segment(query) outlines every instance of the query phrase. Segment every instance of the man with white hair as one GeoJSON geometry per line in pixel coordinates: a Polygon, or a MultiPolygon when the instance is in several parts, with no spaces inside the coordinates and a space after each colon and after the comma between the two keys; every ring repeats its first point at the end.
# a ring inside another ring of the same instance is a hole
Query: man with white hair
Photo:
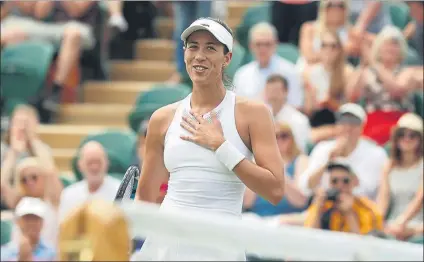
{"type": "Polygon", "coordinates": [[[277,32],[274,26],[265,22],[254,25],[249,32],[249,47],[250,51],[253,55],[255,60],[239,68],[234,77],[235,92],[239,95],[250,98],[263,100],[263,91],[268,77],[273,74],[279,74],[286,78],[290,87],[287,103],[298,108],[303,105],[303,88],[300,75],[295,68],[294,64],[283,58],[278,56],[276,52],[278,43],[277,32]]]}
{"type": "Polygon", "coordinates": [[[16,222],[19,227],[21,233],[17,242],[13,240],[1,248],[1,261],[56,261],[56,252],[54,248],[45,243],[41,237],[41,231],[46,215],[47,208],[45,203],[40,198],[24,197],[20,201],[16,207],[15,212],[16,222]]]}
{"type": "Polygon", "coordinates": [[[120,185],[120,181],[112,177],[107,174],[109,164],[107,154],[101,144],[95,141],[90,141],[83,146],[80,151],[79,154],[78,166],[84,177],[84,179],[71,185],[62,191],[59,209],[59,220],[62,221],[65,216],[71,211],[79,206],[92,199],[99,199],[109,201],[113,201],[120,185]]]}

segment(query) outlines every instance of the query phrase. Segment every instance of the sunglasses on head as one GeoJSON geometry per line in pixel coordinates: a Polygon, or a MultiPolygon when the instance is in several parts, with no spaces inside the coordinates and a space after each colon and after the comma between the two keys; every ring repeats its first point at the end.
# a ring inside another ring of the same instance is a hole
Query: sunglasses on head
{"type": "Polygon", "coordinates": [[[329,2],[326,7],[327,8],[333,8],[331,7],[343,9],[347,6],[344,5],[346,4],[342,2],[329,2]]]}
{"type": "Polygon", "coordinates": [[[418,132],[414,131],[412,131],[404,129],[400,129],[397,131],[397,135],[400,139],[401,138],[416,139],[420,137],[420,134],[418,132]]]}
{"type": "Polygon", "coordinates": [[[29,181],[36,182],[38,178],[38,176],[34,174],[26,176],[25,176],[20,179],[22,180],[20,180],[22,184],[27,184],[29,181]]]}
{"type": "Polygon", "coordinates": [[[283,140],[289,138],[290,138],[290,134],[285,132],[281,132],[276,134],[276,138],[279,139],[283,140]]]}
{"type": "Polygon", "coordinates": [[[329,48],[333,49],[333,50],[338,48],[340,46],[336,43],[327,43],[323,42],[321,45],[322,48],[329,48]]]}
{"type": "Polygon", "coordinates": [[[331,179],[331,183],[332,185],[336,185],[340,182],[339,181],[343,183],[344,185],[348,185],[350,183],[351,179],[349,177],[346,177],[342,178],[333,178],[331,179]]]}

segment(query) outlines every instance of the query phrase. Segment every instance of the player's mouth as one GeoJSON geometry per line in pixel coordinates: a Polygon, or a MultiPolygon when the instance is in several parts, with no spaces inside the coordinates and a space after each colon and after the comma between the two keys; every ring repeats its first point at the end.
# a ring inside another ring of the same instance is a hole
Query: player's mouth
{"type": "Polygon", "coordinates": [[[203,72],[208,69],[207,67],[199,65],[194,65],[193,67],[195,71],[201,73],[199,72],[203,72]]]}

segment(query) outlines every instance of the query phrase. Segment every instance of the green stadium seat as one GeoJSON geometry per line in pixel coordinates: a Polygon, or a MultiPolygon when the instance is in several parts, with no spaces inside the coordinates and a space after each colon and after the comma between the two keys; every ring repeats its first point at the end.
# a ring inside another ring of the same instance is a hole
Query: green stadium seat
{"type": "Polygon", "coordinates": [[[75,179],[68,177],[70,176],[64,175],[60,175],[59,179],[60,179],[63,185],[63,188],[65,188],[69,186],[75,182],[75,179]]]}
{"type": "Polygon", "coordinates": [[[186,85],[182,84],[176,85],[162,84],[158,84],[153,86],[150,90],[140,93],[133,108],[128,117],[129,124],[131,128],[134,132],[138,131],[140,123],[144,120],[148,119],[152,115],[154,111],[166,105],[174,103],[186,97],[191,91],[190,87],[186,85]]]}
{"type": "Polygon", "coordinates": [[[299,52],[298,48],[294,45],[289,43],[281,43],[280,45],[279,43],[277,50],[277,54],[281,57],[286,59],[294,64],[296,64],[297,61],[300,55],[299,52]]]}
{"type": "Polygon", "coordinates": [[[41,91],[44,87],[45,81],[53,58],[54,52],[53,46],[49,43],[41,41],[26,41],[21,43],[7,46],[2,50],[1,57],[1,69],[0,86],[2,95],[6,100],[11,99],[17,99],[28,102],[35,100],[39,97],[41,91]]]}
{"type": "Polygon", "coordinates": [[[235,34],[237,40],[244,49],[248,50],[249,34],[249,30],[256,24],[260,22],[270,22],[270,2],[266,2],[259,5],[251,6],[253,7],[248,8],[242,19],[241,23],[239,25],[236,29],[235,34]]]}
{"type": "Polygon", "coordinates": [[[235,43],[233,47],[233,54],[232,59],[229,65],[225,70],[225,73],[231,78],[232,80],[237,70],[243,65],[243,61],[246,53],[246,50],[241,46],[237,43],[235,43]]]}
{"type": "MultiPolygon", "coordinates": [[[[298,48],[296,46],[289,43],[280,43],[278,46],[276,51],[278,56],[279,56],[295,64],[300,56],[298,48]]],[[[253,61],[253,56],[250,52],[246,51],[246,54],[242,64],[244,65],[253,61]]]]}
{"type": "Polygon", "coordinates": [[[1,220],[1,241],[1,245],[4,245],[10,242],[12,233],[12,227],[13,223],[12,220],[1,220]]]}
{"type": "Polygon", "coordinates": [[[409,12],[409,7],[404,3],[390,3],[389,6],[390,14],[393,25],[403,30],[406,26],[411,20],[411,18],[409,12]]]}
{"type": "Polygon", "coordinates": [[[418,66],[422,65],[422,61],[419,57],[419,55],[416,50],[416,49],[411,46],[408,46],[408,49],[406,57],[403,63],[406,66],[418,66]]]}
{"type": "MultiPolygon", "coordinates": [[[[122,178],[128,168],[132,164],[133,156],[133,150],[136,143],[136,135],[132,132],[125,132],[114,130],[105,130],[104,132],[98,133],[93,134],[86,137],[80,144],[79,149],[89,141],[96,141],[100,143],[105,149],[107,153],[109,161],[109,168],[108,173],[114,173],[121,174],[122,178]]],[[[77,181],[83,180],[83,176],[79,170],[77,165],[78,161],[78,152],[72,160],[72,168],[75,175],[77,181]]]]}

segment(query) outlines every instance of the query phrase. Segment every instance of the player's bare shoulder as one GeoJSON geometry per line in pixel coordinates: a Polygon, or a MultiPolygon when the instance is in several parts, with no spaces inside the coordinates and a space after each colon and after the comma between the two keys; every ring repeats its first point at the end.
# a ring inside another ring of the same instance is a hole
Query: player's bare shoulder
{"type": "Polygon", "coordinates": [[[152,132],[156,135],[160,136],[164,136],[166,134],[167,130],[173,119],[176,111],[181,101],[179,101],[162,107],[156,110],[152,115],[149,121],[149,129],[148,133],[152,132]]]}
{"type": "Polygon", "coordinates": [[[247,122],[254,122],[258,123],[258,122],[272,118],[271,113],[269,109],[263,102],[255,100],[237,96],[236,99],[236,111],[237,115],[241,115],[247,122]]]}

